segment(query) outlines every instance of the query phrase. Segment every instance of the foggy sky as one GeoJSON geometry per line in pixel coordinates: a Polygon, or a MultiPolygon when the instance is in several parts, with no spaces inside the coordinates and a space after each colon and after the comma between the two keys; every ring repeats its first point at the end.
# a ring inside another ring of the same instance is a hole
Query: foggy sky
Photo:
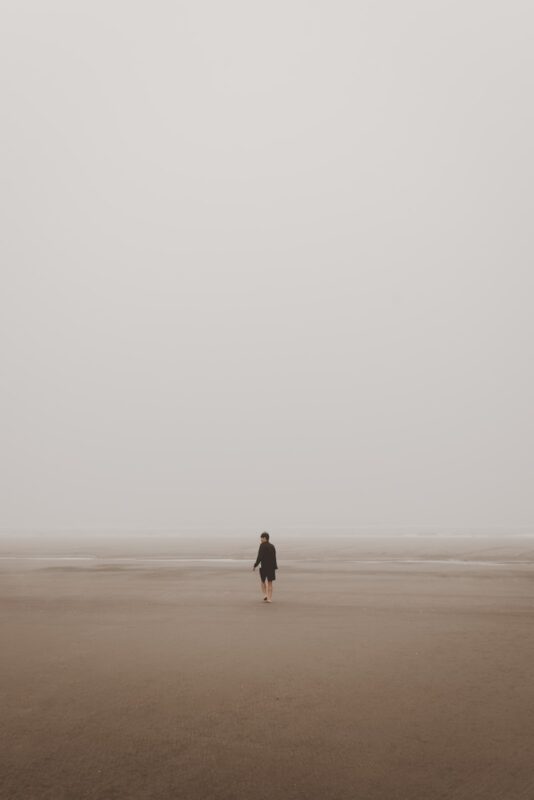
{"type": "Polygon", "coordinates": [[[257,530],[280,525],[527,525],[534,522],[533,242],[533,4],[507,0],[343,2],[320,0],[191,0],[168,2],[15,1],[2,3],[0,15],[1,244],[1,423],[0,528],[169,527],[188,525],[252,525],[257,530]]]}

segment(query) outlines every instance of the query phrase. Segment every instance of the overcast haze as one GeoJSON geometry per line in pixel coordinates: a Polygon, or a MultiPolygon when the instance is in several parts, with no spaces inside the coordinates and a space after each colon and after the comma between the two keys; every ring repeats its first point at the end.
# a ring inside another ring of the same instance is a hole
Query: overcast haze
{"type": "Polygon", "coordinates": [[[2,274],[1,310],[2,360],[1,528],[169,528],[189,525],[274,527],[285,525],[530,525],[534,520],[533,243],[533,11],[531,2],[326,2],[203,0],[183,2],[18,2],[2,2],[0,31],[2,274]]]}

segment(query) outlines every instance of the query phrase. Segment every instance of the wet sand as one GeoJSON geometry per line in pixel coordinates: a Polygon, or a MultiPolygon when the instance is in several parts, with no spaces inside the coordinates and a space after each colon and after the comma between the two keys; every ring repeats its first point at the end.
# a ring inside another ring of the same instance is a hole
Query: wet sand
{"type": "Polygon", "coordinates": [[[257,541],[239,534],[205,538],[169,535],[104,538],[4,537],[0,544],[1,717],[0,728],[0,796],[9,800],[142,800],[230,800],[236,798],[295,800],[429,800],[437,798],[520,800],[534,797],[534,538],[522,537],[331,536],[276,537],[280,568],[272,606],[262,603],[257,574],[251,572],[257,541]]]}

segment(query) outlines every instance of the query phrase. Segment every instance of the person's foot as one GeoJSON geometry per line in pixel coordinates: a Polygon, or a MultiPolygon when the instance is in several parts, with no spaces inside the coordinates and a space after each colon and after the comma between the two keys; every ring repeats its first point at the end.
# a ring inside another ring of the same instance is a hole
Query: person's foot
{"type": "Polygon", "coordinates": [[[266,602],[271,603],[272,603],[272,600],[268,598],[265,598],[266,602]]]}
{"type": "Polygon", "coordinates": [[[268,600],[267,596],[264,596],[263,600],[264,602],[268,602],[268,600]]]}

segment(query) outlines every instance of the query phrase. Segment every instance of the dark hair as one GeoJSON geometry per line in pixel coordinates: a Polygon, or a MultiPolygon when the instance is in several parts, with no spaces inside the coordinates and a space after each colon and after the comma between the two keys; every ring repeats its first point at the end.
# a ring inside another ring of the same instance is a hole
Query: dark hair
{"type": "Polygon", "coordinates": [[[269,541],[269,534],[267,532],[263,532],[260,538],[263,538],[269,541]]]}

